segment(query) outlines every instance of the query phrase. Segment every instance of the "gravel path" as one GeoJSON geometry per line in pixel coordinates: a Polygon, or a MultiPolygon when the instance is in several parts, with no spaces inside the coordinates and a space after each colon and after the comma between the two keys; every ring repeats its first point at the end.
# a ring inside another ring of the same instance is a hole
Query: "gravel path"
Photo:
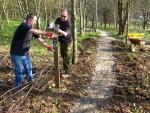
{"type": "Polygon", "coordinates": [[[106,32],[100,31],[101,33],[101,37],[99,40],[99,45],[97,49],[96,70],[95,75],[94,77],[93,75],[92,81],[93,82],[89,85],[87,90],[88,94],[86,97],[79,99],[77,99],[75,105],[72,109],[70,113],[108,113],[102,109],[102,108],[108,104],[111,104],[110,101],[109,101],[112,96],[113,92],[113,86],[114,86],[116,81],[115,76],[115,68],[114,64],[115,60],[112,54],[113,54],[113,52],[111,48],[111,44],[110,43],[113,38],[109,37],[106,32]]]}

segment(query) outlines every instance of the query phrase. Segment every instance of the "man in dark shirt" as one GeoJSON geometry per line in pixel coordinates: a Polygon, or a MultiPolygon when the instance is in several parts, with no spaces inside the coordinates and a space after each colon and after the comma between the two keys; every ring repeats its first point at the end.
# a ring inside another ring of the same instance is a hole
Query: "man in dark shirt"
{"type": "Polygon", "coordinates": [[[45,47],[49,50],[52,50],[52,47],[45,42],[44,41],[40,36],[41,35],[43,35],[47,36],[52,37],[53,34],[51,32],[47,32],[32,28],[32,26],[36,24],[37,18],[35,15],[31,14],[28,14],[26,18],[26,22],[21,23],[16,30],[13,37],[10,50],[10,54],[12,63],[14,65],[15,77],[15,83],[16,87],[20,86],[22,82],[23,76],[23,69],[24,69],[27,76],[28,81],[33,81],[32,68],[31,60],[29,54],[28,54],[30,47],[30,43],[32,39],[32,37],[34,37],[45,47]]]}
{"type": "Polygon", "coordinates": [[[70,70],[71,66],[72,56],[72,43],[71,28],[71,24],[70,20],[68,16],[68,11],[66,9],[62,9],[61,12],[61,16],[56,19],[55,24],[58,25],[59,25],[58,33],[59,37],[58,35],[58,40],[60,43],[60,48],[61,56],[63,60],[63,67],[65,71],[65,74],[61,75],[64,77],[69,77],[70,70]]]}

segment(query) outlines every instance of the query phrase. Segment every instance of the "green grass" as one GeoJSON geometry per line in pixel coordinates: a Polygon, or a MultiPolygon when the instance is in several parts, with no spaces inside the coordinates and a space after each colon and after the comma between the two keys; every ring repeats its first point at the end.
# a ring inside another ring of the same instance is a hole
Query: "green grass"
{"type": "Polygon", "coordinates": [[[79,39],[78,37],[79,42],[80,41],[86,40],[95,39],[99,37],[100,35],[100,33],[98,32],[86,32],[82,35],[80,35],[78,34],[79,39]]]}
{"type": "MultiPolygon", "coordinates": [[[[16,20],[12,20],[14,21],[10,21],[9,24],[4,24],[4,26],[2,30],[0,30],[0,47],[4,49],[2,50],[9,51],[11,43],[11,41],[13,37],[15,31],[18,26],[21,22],[22,21],[16,20]]],[[[38,54],[42,54],[47,52],[47,49],[45,48],[37,42],[36,38],[35,40],[32,40],[31,45],[31,51],[33,51],[36,55],[36,53],[38,54]]],[[[47,43],[52,44],[52,41],[51,40],[47,40],[46,38],[46,42],[49,42],[47,43]]]]}
{"type": "MultiPolygon", "coordinates": [[[[0,46],[3,50],[8,52],[10,48],[11,42],[12,39],[15,31],[18,26],[21,22],[20,20],[13,20],[8,23],[10,24],[4,24],[4,26],[2,30],[0,30],[0,46]]],[[[39,55],[41,54],[46,55],[44,54],[48,54],[52,55],[52,52],[47,51],[47,49],[40,45],[36,40],[32,40],[31,45],[31,53],[34,53],[33,57],[34,59],[34,54],[36,57],[39,53],[39,55]]],[[[82,35],[78,35],[78,46],[82,46],[81,42],[85,40],[95,39],[100,36],[100,33],[96,32],[85,32],[85,34],[81,36],[82,35]]],[[[45,41],[51,45],[52,45],[52,40],[44,39],[45,41]]]]}
{"type": "Polygon", "coordinates": [[[116,36],[117,34],[117,30],[115,30],[114,25],[110,25],[110,27],[107,27],[105,28],[101,26],[98,28],[105,31],[108,31],[111,36],[116,36]]]}
{"type": "Polygon", "coordinates": [[[0,31],[0,40],[1,38],[0,43],[2,45],[6,45],[10,43],[12,39],[14,32],[19,24],[20,24],[19,20],[15,20],[17,21],[10,21],[9,24],[4,24],[4,28],[1,30],[0,31]]]}
{"type": "Polygon", "coordinates": [[[84,49],[83,45],[82,44],[83,41],[90,40],[94,40],[100,37],[100,33],[98,32],[86,32],[82,35],[79,35],[78,33],[78,46],[77,44],[78,48],[79,51],[84,49]]]}
{"type": "Polygon", "coordinates": [[[148,39],[150,39],[150,30],[147,30],[145,33],[145,37],[148,39]]]}
{"type": "MultiPolygon", "coordinates": [[[[145,30],[147,31],[142,30],[142,28],[140,28],[137,26],[130,24],[129,27],[129,33],[145,33],[145,37],[146,39],[150,39],[150,30],[145,30]]],[[[122,39],[126,36],[122,35],[117,35],[118,31],[114,29],[114,26],[112,25],[111,24],[109,28],[108,26],[105,30],[103,27],[100,27],[101,31],[102,30],[108,31],[111,36],[118,39],[122,39]]]]}

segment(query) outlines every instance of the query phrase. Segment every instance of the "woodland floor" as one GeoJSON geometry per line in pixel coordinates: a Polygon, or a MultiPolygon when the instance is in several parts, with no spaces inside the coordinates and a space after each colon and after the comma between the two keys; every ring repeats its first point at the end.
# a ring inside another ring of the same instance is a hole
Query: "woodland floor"
{"type": "MultiPolygon", "coordinates": [[[[61,86],[59,90],[54,87],[54,80],[53,59],[47,54],[42,55],[43,57],[35,53],[33,53],[37,60],[33,61],[33,68],[35,83],[31,85],[25,81],[23,87],[18,91],[15,90],[14,85],[14,75],[12,69],[8,52],[4,49],[0,50],[0,113],[70,113],[70,112],[76,101],[76,99],[84,96],[88,95],[87,88],[92,82],[92,78],[94,75],[96,64],[96,49],[98,45],[98,40],[88,40],[83,42],[84,48],[83,47],[79,56],[79,62],[75,65],[72,66],[72,76],[69,78],[61,78],[61,86]]],[[[130,52],[130,48],[121,41],[115,40],[111,42],[113,57],[115,58],[116,74],[116,84],[112,90],[113,94],[111,100],[110,98],[109,104],[105,104],[101,109],[107,113],[150,113],[150,49],[145,49],[135,53],[130,52]]]]}

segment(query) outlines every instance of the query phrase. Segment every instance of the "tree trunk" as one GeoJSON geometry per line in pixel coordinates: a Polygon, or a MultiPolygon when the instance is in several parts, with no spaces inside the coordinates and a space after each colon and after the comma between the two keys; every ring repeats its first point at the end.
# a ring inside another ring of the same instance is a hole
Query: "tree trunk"
{"type": "Polygon", "coordinates": [[[104,11],[103,16],[104,27],[106,30],[107,24],[107,13],[105,12],[104,11]]]}
{"type": "Polygon", "coordinates": [[[98,4],[97,6],[98,1],[96,0],[95,1],[95,33],[97,31],[98,25],[98,4]]]}
{"type": "Polygon", "coordinates": [[[84,34],[83,33],[83,12],[82,8],[83,0],[80,0],[79,3],[80,9],[79,7],[80,11],[80,35],[84,34]]]}
{"type": "Polygon", "coordinates": [[[146,26],[148,22],[145,20],[143,22],[143,30],[147,29],[146,28],[146,26]]]}
{"type": "Polygon", "coordinates": [[[86,10],[87,0],[84,0],[83,7],[83,32],[85,32],[86,22],[86,10]]]}
{"type": "Polygon", "coordinates": [[[127,45],[128,38],[129,26],[129,1],[127,1],[127,7],[126,11],[127,15],[126,26],[126,43],[127,45]]]}
{"type": "Polygon", "coordinates": [[[123,4],[123,1],[122,0],[118,0],[118,12],[119,26],[119,30],[118,35],[123,35],[124,31],[125,31],[125,27],[128,16],[129,8],[128,8],[131,1],[129,0],[128,0],[123,4]],[[124,4],[124,9],[123,11],[123,6],[124,4]]]}
{"type": "Polygon", "coordinates": [[[0,30],[3,29],[3,24],[2,13],[0,15],[0,30]]]}
{"type": "Polygon", "coordinates": [[[118,14],[119,24],[119,28],[118,35],[119,35],[123,34],[122,29],[123,25],[122,24],[122,15],[123,7],[122,9],[123,5],[122,0],[118,0],[118,14]]]}
{"type": "Polygon", "coordinates": [[[88,16],[86,14],[85,19],[85,26],[89,25],[88,24],[88,16]]]}
{"type": "Polygon", "coordinates": [[[23,3],[24,1],[24,6],[26,14],[26,15],[29,14],[29,8],[28,4],[29,6],[28,0],[24,0],[23,3]]]}
{"type": "Polygon", "coordinates": [[[93,13],[92,20],[91,32],[93,29],[94,31],[94,25],[95,21],[94,23],[95,17],[95,13],[93,13]]]}
{"type": "Polygon", "coordinates": [[[77,63],[78,59],[77,54],[77,43],[76,30],[76,7],[75,9],[76,5],[76,0],[71,0],[71,9],[72,7],[71,16],[72,27],[72,31],[73,45],[73,55],[72,62],[73,64],[77,63]]]}
{"type": "Polygon", "coordinates": [[[143,20],[143,30],[147,29],[146,28],[146,26],[148,22],[148,18],[149,14],[147,10],[148,9],[144,9],[143,14],[144,19],[143,20]]]}
{"type": "Polygon", "coordinates": [[[65,4],[64,0],[62,0],[62,8],[64,8],[65,4]]]}
{"type": "Polygon", "coordinates": [[[47,1],[48,0],[44,0],[44,9],[45,13],[44,24],[43,30],[46,30],[47,28],[47,26],[48,22],[47,24],[48,20],[47,7],[47,3],[46,5],[47,1]]]}
{"type": "Polygon", "coordinates": [[[2,13],[3,11],[2,16],[6,17],[3,19],[6,20],[7,24],[9,23],[8,14],[7,7],[8,9],[8,1],[4,0],[2,7],[2,13]]]}
{"type": "Polygon", "coordinates": [[[117,23],[118,18],[117,13],[116,15],[117,9],[115,5],[116,3],[117,5],[117,1],[115,1],[114,4],[113,16],[114,18],[113,17],[114,21],[113,19],[114,23],[114,27],[116,31],[117,27],[117,25],[118,21],[117,23]]]}
{"type": "Polygon", "coordinates": [[[41,9],[40,5],[41,7],[41,1],[43,0],[37,0],[39,1],[35,0],[34,1],[34,5],[36,10],[36,14],[38,18],[37,24],[37,28],[40,29],[42,28],[41,23],[40,12],[40,7],[41,9]]]}

